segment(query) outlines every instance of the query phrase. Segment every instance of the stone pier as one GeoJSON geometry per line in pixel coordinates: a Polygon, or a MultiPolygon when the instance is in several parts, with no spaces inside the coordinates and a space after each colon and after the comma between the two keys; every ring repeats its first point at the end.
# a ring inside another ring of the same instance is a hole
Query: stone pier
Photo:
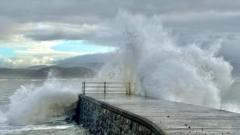
{"type": "Polygon", "coordinates": [[[128,135],[175,135],[240,135],[240,114],[204,107],[168,101],[136,96],[127,96],[123,94],[108,94],[104,96],[101,94],[86,94],[88,96],[80,95],[78,104],[76,121],[81,124],[88,129],[91,134],[128,135]]]}

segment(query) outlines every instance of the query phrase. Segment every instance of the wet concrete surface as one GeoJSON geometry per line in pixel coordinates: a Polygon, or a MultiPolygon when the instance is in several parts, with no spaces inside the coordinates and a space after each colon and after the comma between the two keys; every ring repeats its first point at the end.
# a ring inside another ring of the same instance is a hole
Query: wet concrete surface
{"type": "Polygon", "coordinates": [[[162,100],[136,96],[127,96],[123,94],[111,94],[104,96],[101,94],[87,94],[87,96],[91,97],[97,100],[102,101],[109,104],[122,109],[133,113],[148,119],[157,125],[168,135],[240,135],[240,114],[236,113],[233,113],[221,110],[214,109],[193,105],[162,100]]]}

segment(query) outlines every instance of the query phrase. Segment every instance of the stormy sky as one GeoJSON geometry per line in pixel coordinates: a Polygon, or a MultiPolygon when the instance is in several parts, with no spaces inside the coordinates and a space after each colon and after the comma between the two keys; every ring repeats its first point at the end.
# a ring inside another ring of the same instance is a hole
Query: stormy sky
{"type": "Polygon", "coordinates": [[[116,31],[109,22],[115,18],[119,12],[123,11],[148,17],[156,16],[161,19],[163,26],[169,29],[178,39],[180,44],[184,45],[193,42],[198,42],[207,43],[220,38],[224,41],[219,55],[223,56],[227,60],[229,60],[236,70],[240,65],[239,59],[240,45],[240,1],[236,0],[156,0],[76,0],[43,0],[39,1],[29,0],[1,0],[0,7],[0,66],[9,66],[20,67],[25,66],[50,64],[55,61],[80,55],[113,52],[118,44],[118,40],[116,31]]]}

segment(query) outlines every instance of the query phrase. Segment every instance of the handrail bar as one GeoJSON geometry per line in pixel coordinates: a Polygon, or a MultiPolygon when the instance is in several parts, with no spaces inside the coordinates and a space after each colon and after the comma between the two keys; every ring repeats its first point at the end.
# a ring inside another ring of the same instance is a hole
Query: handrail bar
{"type": "MultiPolygon", "coordinates": [[[[128,82],[105,82],[108,84],[126,84],[130,82],[128,82]]],[[[95,82],[85,81],[86,84],[103,84],[103,82],[95,82]]]]}
{"type": "Polygon", "coordinates": [[[104,96],[106,96],[106,93],[108,92],[112,92],[114,91],[108,89],[121,90],[125,90],[125,92],[127,95],[131,95],[132,92],[131,91],[132,87],[131,82],[106,82],[108,81],[101,82],[85,81],[83,81],[82,84],[82,92],[84,96],[86,94],[86,90],[90,91],[94,91],[95,90],[99,92],[99,90],[103,89],[104,96]],[[94,89],[95,88],[97,89],[94,89]]]}

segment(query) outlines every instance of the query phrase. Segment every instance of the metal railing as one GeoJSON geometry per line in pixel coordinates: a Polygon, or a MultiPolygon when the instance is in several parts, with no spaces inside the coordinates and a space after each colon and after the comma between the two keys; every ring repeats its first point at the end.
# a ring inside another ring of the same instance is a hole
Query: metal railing
{"type": "Polygon", "coordinates": [[[107,81],[103,82],[89,82],[83,81],[82,84],[82,92],[85,96],[87,92],[88,93],[103,93],[104,95],[112,93],[120,93],[128,95],[131,95],[132,93],[132,87],[131,82],[105,82],[107,81]]]}

